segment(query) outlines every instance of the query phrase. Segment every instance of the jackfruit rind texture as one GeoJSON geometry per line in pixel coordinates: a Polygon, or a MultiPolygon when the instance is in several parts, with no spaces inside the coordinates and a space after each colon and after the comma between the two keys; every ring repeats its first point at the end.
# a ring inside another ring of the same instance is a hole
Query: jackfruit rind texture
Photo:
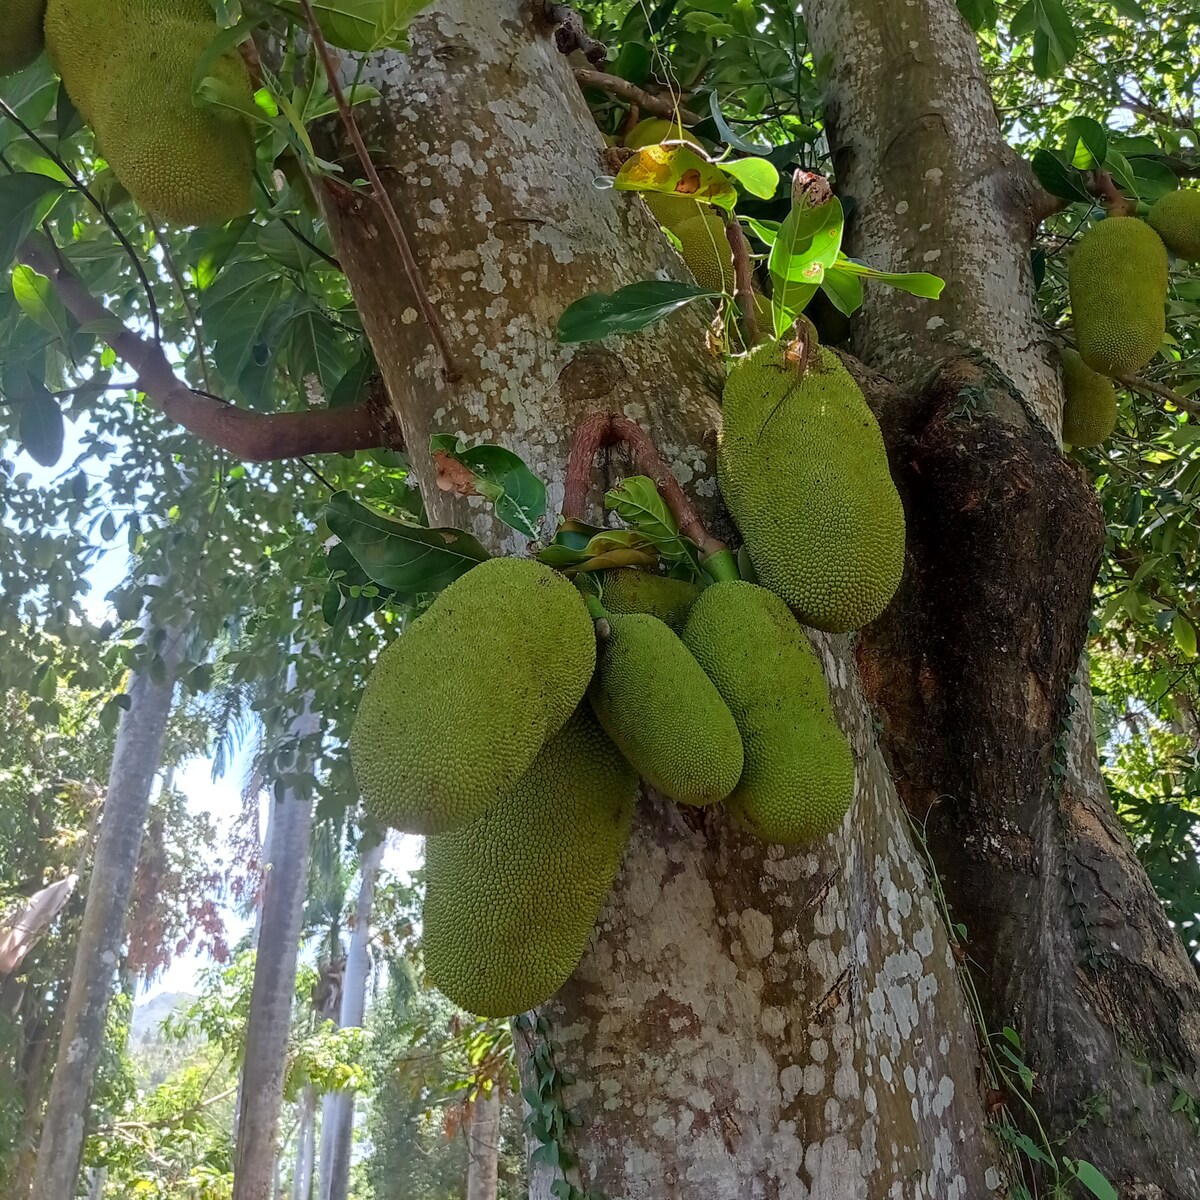
{"type": "Polygon", "coordinates": [[[563,726],[584,695],[595,665],[595,632],[584,601],[565,577],[534,561],[498,558],[481,563],[448,586],[420,618],[382,653],[363,690],[350,739],[351,760],[367,811],[380,822],[413,833],[438,834],[475,820],[527,770],[546,740],[563,726]]]}
{"type": "Polygon", "coordinates": [[[726,235],[724,221],[714,213],[706,212],[682,222],[672,229],[681,242],[681,254],[699,286],[714,291],[732,293],[735,286],[733,255],[726,235]]]}
{"type": "Polygon", "coordinates": [[[852,752],[833,715],[826,683],[813,649],[784,602],[771,592],[745,581],[720,582],[705,589],[693,607],[682,640],[711,679],[733,715],[743,741],[745,763],[741,780],[725,804],[735,823],[767,841],[793,846],[826,835],[838,829],[853,799],[855,770],[852,752]]]}
{"type": "Polygon", "coordinates": [[[658,223],[674,232],[686,221],[702,215],[704,208],[701,204],[685,195],[645,191],[640,193],[658,223]]]}
{"type": "Polygon", "coordinates": [[[1169,251],[1181,258],[1193,262],[1200,261],[1200,190],[1184,188],[1166,193],[1151,206],[1146,219],[1150,225],[1158,234],[1169,251]]]}
{"type": "Polygon", "coordinates": [[[696,584],[647,571],[630,568],[617,568],[603,574],[601,604],[611,614],[645,613],[658,618],[677,632],[681,629],[691,605],[701,592],[696,584]]]}
{"type": "Polygon", "coordinates": [[[759,346],[732,368],[724,389],[722,428],[718,445],[718,475],[722,496],[742,536],[760,582],[783,598],[806,624],[831,631],[858,629],[878,616],[889,603],[899,583],[904,565],[905,521],[901,501],[891,477],[881,432],[857,385],[834,353],[817,346],[803,375],[786,360],[786,343],[772,341],[759,346]]]}
{"type": "Polygon", "coordinates": [[[1092,370],[1073,349],[1064,348],[1061,354],[1064,386],[1063,441],[1073,446],[1094,446],[1103,443],[1112,433],[1117,421],[1117,395],[1111,379],[1092,370]]]}
{"type": "Polygon", "coordinates": [[[1146,222],[1134,217],[1109,217],[1096,223],[1081,237],[1069,261],[1068,278],[1077,349],[1086,365],[1103,374],[1115,377],[1140,370],[1155,356],[1165,336],[1165,309],[1169,271],[1167,251],[1160,237],[1146,222]]]}
{"type": "MultiPolygon", "coordinates": [[[[198,62],[219,31],[209,8],[192,0],[119,0],[103,6],[88,0],[49,0],[44,24],[49,55],[76,107],[95,132],[98,146],[121,183],[144,211],[179,224],[196,225],[223,222],[250,210],[255,146],[247,118],[231,110],[202,105],[193,94],[193,75],[198,62]]],[[[248,72],[240,55],[231,51],[217,58],[207,70],[244,106],[252,106],[253,93],[248,72]]]]}
{"type": "Polygon", "coordinates": [[[668,625],[648,614],[609,615],[610,636],[601,644],[596,671],[587,695],[599,723],[637,772],[659,792],[681,803],[702,806],[720,801],[734,789],[743,771],[743,749],[737,726],[712,682],[668,625]]]}
{"type": "Polygon", "coordinates": [[[8,75],[24,68],[37,58],[44,46],[43,23],[46,0],[0,0],[0,75],[8,75]]]}
{"type": "Polygon", "coordinates": [[[584,705],[538,755],[528,771],[476,822],[425,841],[426,890],[422,915],[422,945],[428,978],[454,1003],[480,1016],[507,1017],[539,1005],[556,993],[578,965],[619,866],[630,831],[637,778],[584,705]]]}

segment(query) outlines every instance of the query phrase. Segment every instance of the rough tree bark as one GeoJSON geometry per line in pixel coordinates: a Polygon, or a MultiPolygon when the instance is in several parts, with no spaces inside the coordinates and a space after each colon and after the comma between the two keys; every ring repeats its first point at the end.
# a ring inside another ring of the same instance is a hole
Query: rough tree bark
{"type": "MultiPolygon", "coordinates": [[[[312,815],[311,799],[288,788],[276,800],[270,823],[270,835],[240,1096],[240,1107],[237,1124],[233,1200],[270,1200],[275,1191],[279,1115],[282,1103],[309,856],[312,815]]],[[[306,696],[289,732],[298,740],[319,732],[320,720],[306,696]]],[[[294,689],[296,668],[289,668],[294,689]]]]}
{"type": "MultiPolygon", "coordinates": [[[[382,840],[363,855],[360,866],[361,880],[355,908],[354,924],[346,960],[338,1023],[341,1028],[360,1027],[364,1020],[370,962],[369,949],[371,915],[376,878],[383,859],[385,844],[382,840]]],[[[320,1162],[320,1200],[345,1200],[348,1194],[354,1107],[354,1092],[326,1093],[322,1103],[320,1162]]]]}
{"type": "Polygon", "coordinates": [[[467,1128],[467,1157],[466,1200],[496,1200],[498,1185],[501,1097],[499,1085],[494,1085],[487,1091],[480,1091],[472,1103],[467,1128]]]}
{"type": "MultiPolygon", "coordinates": [[[[586,1184],[627,1200],[700,1195],[717,1200],[751,1197],[986,1197],[1002,1187],[976,1084],[976,1048],[949,947],[899,800],[879,754],[846,639],[821,637],[817,643],[859,763],[856,806],[842,834],[801,852],[768,847],[732,832],[719,813],[697,814],[647,801],[641,807],[624,867],[584,965],[548,1010],[577,1084],[566,1097],[584,1114],[578,1144],[586,1184]]],[[[594,188],[602,147],[569,68],[535,24],[530,4],[504,0],[489,6],[445,0],[413,24],[411,54],[373,57],[364,76],[383,93],[373,110],[358,109],[416,253],[463,378],[449,385],[407,293],[386,229],[367,199],[327,197],[333,235],[402,425],[432,521],[468,525],[495,550],[523,553],[525,545],[481,507],[437,491],[426,447],[433,431],[499,442],[519,453],[560,498],[570,432],[581,413],[604,406],[645,424],[687,488],[715,516],[712,450],[720,374],[704,347],[705,314],[687,311],[646,335],[585,349],[559,346],[552,333],[561,310],[581,295],[683,270],[638,199],[594,188]]],[[[531,1195],[548,1196],[549,1179],[534,1174],[531,1195]]]]}
{"type": "Polygon", "coordinates": [[[129,689],[130,704],[120,719],[65,1013],[39,1147],[32,1191],[33,1200],[63,1200],[74,1195],[79,1176],[92,1086],[103,1045],[106,1014],[113,991],[124,936],[125,920],[154,777],[161,763],[163,742],[186,637],[184,629],[164,628],[158,652],[163,668],[157,673],[147,665],[134,672],[129,689]]]}
{"type": "Polygon", "coordinates": [[[898,600],[859,643],[864,680],[884,724],[888,761],[911,810],[922,818],[956,918],[966,924],[990,1026],[1016,1026],[1039,1083],[1036,1104],[1052,1138],[1073,1131],[1064,1152],[1091,1160],[1128,1195],[1183,1199],[1200,1195],[1200,1160],[1191,1123],[1170,1110],[1177,1084],[1196,1093],[1200,1055],[1200,984],[1113,812],[1098,770],[1083,649],[1104,528],[1090,479],[1062,458],[1055,440],[1062,400],[1030,279],[1033,180],[1003,142],[973,37],[951,0],[809,0],[806,14],[815,56],[827,55],[826,108],[839,188],[856,199],[850,251],[887,270],[928,265],[949,280],[944,300],[934,308],[882,289],[871,292],[853,344],[865,361],[913,390],[887,414],[894,469],[910,517],[908,570],[898,600]],[[1109,1115],[1087,1117],[1100,1101],[1109,1115]]]}

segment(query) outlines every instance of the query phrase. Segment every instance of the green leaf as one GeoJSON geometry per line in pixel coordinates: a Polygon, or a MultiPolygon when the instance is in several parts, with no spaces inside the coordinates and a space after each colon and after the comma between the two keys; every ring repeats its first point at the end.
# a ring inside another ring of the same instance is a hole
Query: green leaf
{"type": "MultiPolygon", "coordinates": [[[[532,539],[541,537],[537,524],[546,511],[546,488],[544,483],[532,473],[519,456],[502,447],[487,444],[468,448],[452,435],[432,435],[429,449],[434,456],[443,455],[465,467],[471,473],[474,490],[492,504],[498,518],[514,529],[532,539]]],[[[439,464],[439,477],[443,471],[439,464]]]]}
{"type": "Polygon", "coordinates": [[[305,304],[289,321],[280,336],[287,340],[292,369],[302,380],[309,376],[316,376],[327,404],[346,370],[347,350],[329,318],[313,304],[305,304]]]}
{"type": "Polygon", "coordinates": [[[654,480],[646,476],[634,476],[623,479],[617,487],[607,492],[604,499],[606,509],[615,510],[620,518],[654,544],[660,556],[672,563],[687,562],[698,566],[698,556],[687,548],[689,544],[681,537],[677,523],[658,490],[654,480]]]}
{"type": "Polygon", "coordinates": [[[1078,170],[1068,165],[1054,152],[1044,149],[1040,149],[1034,153],[1031,163],[1035,175],[1042,187],[1052,195],[1072,201],[1082,201],[1091,203],[1092,198],[1084,183],[1082,176],[1078,170]]]}
{"type": "Polygon", "coordinates": [[[358,502],[348,491],[338,491],[331,497],[325,509],[325,517],[331,531],[340,538],[372,581],[403,596],[415,596],[440,590],[489,556],[487,550],[470,534],[456,529],[433,529],[409,524],[387,516],[358,502]]]}
{"type": "Polygon", "coordinates": [[[1145,24],[1149,20],[1146,11],[1134,0],[1110,0],[1113,8],[1121,15],[1131,20],[1145,24]]]}
{"type": "Polygon", "coordinates": [[[852,315],[863,304],[863,289],[859,277],[852,272],[844,271],[835,266],[827,270],[821,285],[821,289],[835,307],[846,316],[852,315]]]}
{"type": "Polygon", "coordinates": [[[1197,654],[1197,635],[1195,627],[1185,614],[1177,611],[1173,614],[1171,624],[1173,637],[1180,651],[1188,658],[1195,658],[1197,654]]]}
{"type": "Polygon", "coordinates": [[[64,308],[48,279],[23,263],[13,268],[12,277],[12,287],[13,295],[24,312],[39,326],[65,341],[70,333],[64,308]]]}
{"type": "MultiPolygon", "coordinates": [[[[408,24],[432,0],[312,0],[312,8],[318,24],[327,39],[332,43],[346,50],[368,52],[387,47],[405,48],[408,24]]],[[[303,27],[304,21],[302,6],[295,0],[279,0],[279,6],[303,27]]]]}
{"type": "Polygon", "coordinates": [[[926,272],[904,273],[882,272],[840,254],[835,264],[838,271],[874,280],[916,296],[928,299],[939,299],[946,283],[938,276],[926,272]]]}
{"type": "Polygon", "coordinates": [[[613,187],[619,190],[656,192],[685,195],[699,202],[713,205],[731,211],[737,201],[737,191],[722,169],[708,159],[699,148],[685,142],[642,147],[623,164],[613,180],[613,187]]]}
{"type": "Polygon", "coordinates": [[[30,378],[27,396],[19,401],[18,416],[18,433],[24,448],[37,463],[46,468],[53,467],[61,457],[64,441],[64,422],[60,406],[43,384],[30,378]]]}
{"type": "Polygon", "coordinates": [[[1103,127],[1096,120],[1083,116],[1074,116],[1066,122],[1063,128],[1063,143],[1066,156],[1070,159],[1072,166],[1080,170],[1094,169],[1103,165],[1107,151],[1107,136],[1103,127]]]}
{"type": "Polygon", "coordinates": [[[744,219],[754,234],[768,247],[772,246],[776,240],[781,222],[760,221],[752,217],[745,217],[744,219]]]}
{"type": "Polygon", "coordinates": [[[34,173],[0,175],[0,270],[6,269],[15,260],[19,247],[29,235],[50,213],[65,191],[61,184],[45,175],[34,173]]]}
{"type": "Polygon", "coordinates": [[[572,303],[561,315],[557,328],[557,336],[560,343],[575,343],[599,340],[611,334],[635,332],[666,317],[679,308],[697,299],[720,297],[721,293],[675,281],[649,280],[625,286],[614,293],[594,293],[572,303]]]}
{"type": "Polygon", "coordinates": [[[836,196],[820,206],[811,206],[803,196],[798,204],[794,204],[780,227],[769,256],[768,265],[773,287],[775,331],[778,336],[804,308],[820,286],[826,269],[836,262],[840,248],[844,218],[841,204],[836,196]]]}
{"type": "Polygon", "coordinates": [[[959,11],[975,33],[985,27],[991,28],[995,26],[998,14],[996,0],[957,0],[959,11]]]}
{"type": "Polygon", "coordinates": [[[1035,0],[1037,16],[1037,28],[1034,34],[1034,69],[1039,78],[1049,78],[1060,71],[1074,56],[1078,48],[1078,41],[1073,24],[1061,0],[1035,0]]]}
{"type": "Polygon", "coordinates": [[[1118,1192],[1103,1174],[1089,1161],[1080,1159],[1073,1162],[1072,1167],[1075,1177],[1084,1186],[1099,1200],[1119,1200],[1118,1192]]]}
{"type": "Polygon", "coordinates": [[[720,163],[721,170],[734,178],[750,193],[765,199],[773,198],[779,184],[779,172],[768,160],[758,157],[741,158],[720,163]]]}
{"type": "Polygon", "coordinates": [[[652,568],[657,562],[657,552],[653,543],[637,530],[618,530],[598,529],[579,522],[569,521],[563,523],[552,542],[537,554],[537,560],[569,574],[624,566],[652,568]]]}

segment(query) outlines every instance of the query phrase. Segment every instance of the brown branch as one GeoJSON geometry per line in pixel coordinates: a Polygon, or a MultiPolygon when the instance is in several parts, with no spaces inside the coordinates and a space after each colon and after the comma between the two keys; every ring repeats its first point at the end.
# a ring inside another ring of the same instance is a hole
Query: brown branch
{"type": "Polygon", "coordinates": [[[607,47],[589,34],[584,26],[581,16],[570,5],[545,1],[543,5],[543,15],[547,23],[555,28],[555,44],[560,53],[567,55],[579,49],[588,61],[598,66],[607,59],[607,47]]]}
{"type": "Polygon", "coordinates": [[[442,328],[428,295],[420,269],[394,207],[371,158],[352,111],[345,98],[331,52],[313,12],[311,0],[300,0],[311,38],[320,58],[341,120],[372,190],[373,196],[387,224],[401,257],[407,279],[416,297],[420,311],[443,361],[443,372],[447,381],[453,382],[461,378],[442,328]]]}
{"type": "Polygon", "coordinates": [[[702,118],[698,115],[680,107],[678,96],[655,96],[627,80],[600,70],[577,68],[574,75],[581,87],[601,90],[638,105],[646,111],[667,119],[676,120],[685,126],[697,125],[702,118]]]}
{"type": "Polygon", "coordinates": [[[741,309],[741,328],[747,349],[755,344],[758,334],[757,308],[752,283],[752,269],[749,245],[740,223],[735,217],[726,224],[726,235],[732,252],[735,278],[735,297],[741,309]]]}
{"type": "Polygon", "coordinates": [[[1200,417],[1200,404],[1180,394],[1166,385],[1137,376],[1123,375],[1117,377],[1117,381],[1127,388],[1135,390],[1170,403],[1177,408],[1195,417],[1200,417]]]}
{"type": "Polygon", "coordinates": [[[570,449],[566,471],[561,515],[568,520],[586,522],[586,507],[595,457],[599,450],[610,443],[611,414],[603,411],[596,411],[584,415],[577,425],[570,449]]]}
{"type": "MultiPolygon", "coordinates": [[[[1121,191],[1109,172],[1101,170],[1084,172],[1084,180],[1089,194],[1104,202],[1113,216],[1129,215],[1133,207],[1121,191]]],[[[1069,207],[1073,200],[1054,195],[1038,187],[1030,204],[1030,216],[1032,227],[1035,231],[1043,221],[1069,207]]]]}
{"type": "Polygon", "coordinates": [[[137,375],[131,386],[144,393],[150,405],[202,439],[246,461],[274,460],[315,453],[344,452],[398,445],[398,437],[392,431],[390,412],[369,401],[351,408],[268,414],[245,411],[190,388],[178,378],[159,343],[147,341],[128,328],[99,302],[46,238],[34,233],[19,247],[18,259],[50,280],[65,308],[83,326],[98,334],[137,375]]]}

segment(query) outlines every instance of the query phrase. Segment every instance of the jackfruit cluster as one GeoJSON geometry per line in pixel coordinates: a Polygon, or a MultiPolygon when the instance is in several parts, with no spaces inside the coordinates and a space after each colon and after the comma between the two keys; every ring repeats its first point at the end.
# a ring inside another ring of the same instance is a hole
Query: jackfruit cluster
{"type": "Polygon", "coordinates": [[[595,667],[595,630],[582,597],[563,576],[532,560],[500,558],[485,561],[449,585],[419,619],[384,651],[370,675],[359,704],[350,740],[351,760],[367,811],[380,822],[414,833],[439,834],[475,820],[528,769],[546,741],[561,729],[583,697],[595,667]]]}
{"type": "MultiPolygon", "coordinates": [[[[142,208],[154,215],[186,226],[222,222],[250,210],[255,146],[247,117],[229,107],[201,105],[192,91],[195,68],[219,32],[209,5],[202,0],[48,0],[43,27],[49,56],[76,108],[94,130],[99,148],[122,184],[142,208]]],[[[253,91],[246,65],[235,51],[222,53],[205,71],[225,90],[225,101],[252,108],[253,91]]]]}
{"type": "Polygon", "coordinates": [[[617,568],[603,574],[601,602],[611,614],[644,613],[655,617],[677,631],[681,629],[691,605],[699,594],[699,589],[694,583],[632,568],[617,568]]]}
{"type": "Polygon", "coordinates": [[[1200,190],[1184,188],[1166,193],[1151,206],[1146,219],[1172,254],[1191,262],[1200,262],[1200,190]]]}
{"type": "Polygon", "coordinates": [[[1155,356],[1165,336],[1165,306],[1168,284],[1168,255],[1162,239],[1149,224],[1133,216],[1111,216],[1096,223],[1083,235],[1069,261],[1068,278],[1077,349],[1084,363],[1098,373],[1116,377],[1138,371],[1155,356]]]}
{"type": "Polygon", "coordinates": [[[0,76],[13,73],[26,67],[38,57],[44,47],[43,26],[46,0],[0,0],[0,69],[0,76]]]}
{"type": "Polygon", "coordinates": [[[1063,441],[1073,446],[1094,446],[1103,443],[1112,433],[1117,421],[1117,395],[1111,379],[1092,370],[1074,349],[1064,348],[1062,358],[1064,397],[1063,420],[1063,441]]]}
{"type": "Polygon", "coordinates": [[[787,602],[805,624],[831,631],[855,630],[876,618],[889,603],[901,579],[906,544],[903,506],[892,479],[880,429],[859,388],[835,354],[814,344],[803,369],[792,361],[788,342],[765,342],[732,367],[725,386],[717,460],[721,494],[741,534],[760,582],[787,602]]]}
{"type": "Polygon", "coordinates": [[[854,761],[850,746],[835,721],[825,680],[814,652],[785,603],[769,590],[744,581],[719,582],[705,589],[692,608],[681,638],[726,703],[741,735],[745,762],[741,779],[726,803],[734,822],[769,842],[793,845],[826,835],[838,829],[853,799],[854,761]]]}
{"type": "Polygon", "coordinates": [[[619,866],[630,831],[637,778],[584,705],[542,749],[528,769],[476,823],[426,839],[426,891],[422,914],[423,954],[428,977],[452,1001],[471,1012],[490,1017],[508,1017],[542,1004],[564,984],[579,962],[619,866]]]}
{"type": "Polygon", "coordinates": [[[600,649],[595,675],[587,695],[600,724],[636,771],[659,792],[680,803],[702,806],[724,799],[737,785],[743,769],[743,748],[736,723],[711,681],[671,628],[652,615],[636,613],[608,616],[609,632],[600,649]]]}

